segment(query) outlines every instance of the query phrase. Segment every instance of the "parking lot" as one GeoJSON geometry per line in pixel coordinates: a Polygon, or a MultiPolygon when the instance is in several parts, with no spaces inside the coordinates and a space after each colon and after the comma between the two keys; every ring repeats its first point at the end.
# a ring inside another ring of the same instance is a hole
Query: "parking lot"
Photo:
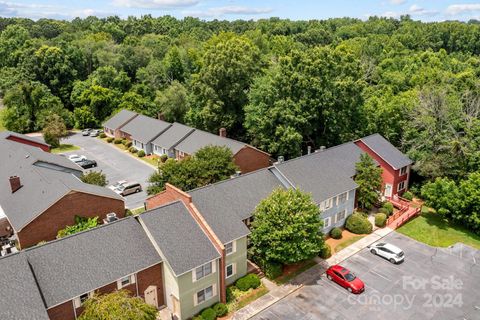
{"type": "Polygon", "coordinates": [[[403,263],[396,265],[370,253],[367,248],[344,261],[341,265],[353,271],[365,283],[366,291],[359,295],[349,294],[345,289],[330,281],[323,275],[265,310],[251,319],[299,319],[392,319],[396,320],[455,319],[476,320],[480,319],[480,251],[460,244],[450,248],[433,248],[394,232],[381,240],[393,244],[404,250],[406,259],[403,263]]]}
{"type": "Polygon", "coordinates": [[[143,187],[144,191],[126,196],[125,201],[126,207],[132,209],[142,207],[147,196],[146,191],[148,177],[156,170],[142,161],[134,158],[128,154],[118,149],[112,145],[110,145],[99,139],[87,136],[82,136],[81,133],[76,133],[61,141],[62,143],[75,145],[81,147],[81,150],[77,150],[65,153],[66,155],[73,154],[85,155],[88,159],[95,160],[99,167],[91,169],[96,171],[101,170],[106,176],[110,184],[120,180],[135,181],[140,183],[143,187]]]}

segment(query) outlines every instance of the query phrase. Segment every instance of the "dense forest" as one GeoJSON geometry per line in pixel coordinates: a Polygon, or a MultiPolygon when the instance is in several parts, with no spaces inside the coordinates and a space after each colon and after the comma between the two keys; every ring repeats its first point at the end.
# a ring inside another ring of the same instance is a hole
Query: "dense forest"
{"type": "Polygon", "coordinates": [[[215,133],[224,126],[230,137],[248,142],[276,156],[294,157],[304,153],[307,147],[333,146],[375,132],[382,134],[416,161],[415,170],[421,178],[431,180],[437,177],[447,177],[458,181],[480,168],[480,56],[480,24],[455,22],[423,23],[406,16],[399,19],[371,18],[366,21],[350,18],[304,21],[292,21],[275,18],[255,21],[203,21],[193,18],[177,19],[167,16],[156,18],[145,16],[122,19],[117,17],[76,19],[70,21],[0,18],[0,91],[5,107],[3,121],[6,128],[20,132],[41,130],[53,114],[60,116],[68,127],[81,128],[100,124],[117,110],[125,108],[154,117],[162,112],[167,121],[177,121],[215,133]]]}

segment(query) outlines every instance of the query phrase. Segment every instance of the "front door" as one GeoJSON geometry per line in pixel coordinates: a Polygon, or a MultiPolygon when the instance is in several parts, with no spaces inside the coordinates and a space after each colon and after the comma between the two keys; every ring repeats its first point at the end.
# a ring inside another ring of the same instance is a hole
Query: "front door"
{"type": "Polygon", "coordinates": [[[390,184],[385,184],[385,188],[384,195],[387,197],[391,197],[392,195],[392,185],[390,184]]]}
{"type": "Polygon", "coordinates": [[[158,308],[157,288],[157,287],[152,285],[146,289],[144,293],[145,297],[145,301],[146,303],[155,307],[158,308]]]}

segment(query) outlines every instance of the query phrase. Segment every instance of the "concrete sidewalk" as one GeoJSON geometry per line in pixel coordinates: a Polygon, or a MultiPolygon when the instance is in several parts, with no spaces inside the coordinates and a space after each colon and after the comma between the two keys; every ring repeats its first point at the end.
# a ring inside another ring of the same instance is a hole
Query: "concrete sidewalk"
{"type": "Polygon", "coordinates": [[[316,279],[331,265],[338,264],[348,258],[370,245],[391,233],[393,230],[387,227],[377,230],[346,248],[337,253],[330,258],[326,260],[317,257],[314,259],[317,264],[311,268],[297,276],[288,283],[284,285],[279,286],[267,279],[266,278],[262,279],[263,284],[269,289],[270,292],[236,312],[231,318],[235,320],[244,320],[249,319],[302,287],[303,285],[316,279]]]}

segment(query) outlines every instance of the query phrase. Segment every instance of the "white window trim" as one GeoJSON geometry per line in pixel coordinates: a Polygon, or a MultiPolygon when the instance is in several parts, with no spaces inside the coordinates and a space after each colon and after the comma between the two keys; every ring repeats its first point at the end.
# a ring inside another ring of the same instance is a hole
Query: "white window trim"
{"type": "Polygon", "coordinates": [[[236,274],[236,263],[232,263],[230,264],[229,264],[225,267],[225,271],[226,279],[230,278],[236,274]],[[232,273],[229,277],[227,274],[227,270],[229,266],[232,266],[232,273]]]}
{"type": "Polygon", "coordinates": [[[74,298],[74,307],[76,308],[80,308],[82,305],[82,301],[81,303],[80,297],[85,294],[88,294],[88,298],[91,298],[92,297],[94,292],[92,290],[91,292],[85,293],[74,298]]]}
{"type": "Polygon", "coordinates": [[[192,270],[192,282],[195,282],[204,278],[210,275],[215,273],[216,271],[216,260],[213,260],[209,262],[197,267],[192,270]],[[196,276],[196,270],[201,267],[203,267],[209,264],[211,264],[211,273],[207,275],[205,275],[201,278],[197,279],[196,276]]]}
{"type": "Polygon", "coordinates": [[[408,168],[406,165],[404,168],[403,166],[400,170],[399,175],[402,176],[406,174],[407,174],[408,170],[408,168]]]}
{"type": "Polygon", "coordinates": [[[236,241],[234,240],[226,244],[227,245],[231,243],[232,245],[232,251],[229,253],[226,252],[226,256],[228,256],[236,252],[236,241]]]}
{"type": "Polygon", "coordinates": [[[217,290],[215,282],[214,284],[208,286],[194,293],[193,297],[194,301],[194,306],[205,303],[206,302],[213,298],[217,295],[217,290]],[[212,296],[208,298],[201,302],[198,302],[198,293],[201,291],[203,291],[210,287],[211,286],[212,288],[212,296]]]}
{"type": "Polygon", "coordinates": [[[340,221],[345,219],[347,215],[347,211],[346,209],[341,211],[340,211],[336,213],[335,218],[335,223],[339,222],[340,221]],[[339,219],[339,217],[341,213],[344,213],[344,217],[341,219],[339,219]]]}
{"type": "Polygon", "coordinates": [[[397,189],[397,191],[401,191],[405,189],[406,187],[406,180],[405,180],[403,181],[402,181],[398,184],[397,189]],[[403,183],[403,187],[401,189],[400,187],[403,183]]]}
{"type": "Polygon", "coordinates": [[[331,226],[331,217],[327,217],[323,219],[324,224],[324,228],[327,228],[331,226]],[[328,224],[325,222],[328,221],[328,224]]]}
{"type": "Polygon", "coordinates": [[[117,280],[117,289],[119,290],[123,288],[136,283],[136,278],[135,274],[130,274],[132,275],[128,275],[117,280]],[[125,285],[122,285],[122,280],[128,277],[129,279],[129,283],[125,285]]]}

